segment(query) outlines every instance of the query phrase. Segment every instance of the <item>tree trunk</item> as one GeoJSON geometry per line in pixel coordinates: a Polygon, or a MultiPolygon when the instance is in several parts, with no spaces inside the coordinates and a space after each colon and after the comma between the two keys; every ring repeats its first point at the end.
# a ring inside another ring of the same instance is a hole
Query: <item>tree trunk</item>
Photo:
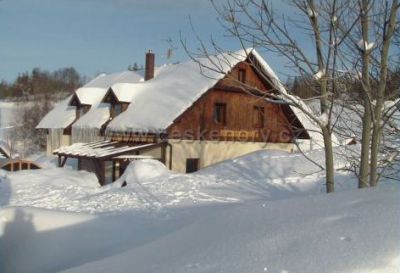
{"type": "Polygon", "coordinates": [[[369,106],[369,102],[364,102],[364,114],[362,120],[362,124],[363,128],[362,132],[361,149],[361,157],[360,166],[359,179],[358,188],[364,188],[369,186],[368,180],[369,172],[369,156],[371,137],[371,114],[369,106]]]}
{"type": "MultiPolygon", "coordinates": [[[[364,46],[362,56],[362,75],[363,91],[364,113],[362,119],[362,126],[361,155],[360,168],[358,188],[364,188],[369,186],[368,178],[369,176],[369,168],[370,166],[369,161],[371,136],[372,120],[372,112],[370,101],[370,96],[371,92],[370,83],[369,67],[370,63],[370,54],[368,50],[364,46]]],[[[362,31],[363,43],[368,44],[369,38],[369,0],[362,0],[360,13],[361,17],[361,27],[362,31]]]]}
{"type": "Polygon", "coordinates": [[[397,12],[399,8],[398,4],[398,0],[393,0],[392,5],[390,9],[390,16],[388,21],[386,21],[384,27],[383,44],[381,52],[380,73],[379,86],[378,84],[376,104],[374,108],[374,119],[372,136],[371,149],[370,177],[370,186],[376,186],[378,179],[378,161],[380,144],[382,132],[382,127],[385,124],[382,124],[383,108],[385,97],[385,92],[387,80],[388,68],[388,64],[389,50],[396,26],[397,12]]]}
{"type": "Polygon", "coordinates": [[[325,157],[326,185],[326,193],[330,193],[334,192],[334,167],[333,150],[332,139],[330,130],[326,127],[325,126],[322,130],[324,142],[325,157]]]}
{"type": "MultiPolygon", "coordinates": [[[[371,148],[371,152],[370,173],[370,178],[369,183],[371,187],[373,187],[377,185],[378,177],[378,163],[379,151],[381,135],[380,129],[375,127],[378,127],[375,125],[372,133],[371,148]]],[[[378,121],[381,119],[377,120],[378,121]]]]}

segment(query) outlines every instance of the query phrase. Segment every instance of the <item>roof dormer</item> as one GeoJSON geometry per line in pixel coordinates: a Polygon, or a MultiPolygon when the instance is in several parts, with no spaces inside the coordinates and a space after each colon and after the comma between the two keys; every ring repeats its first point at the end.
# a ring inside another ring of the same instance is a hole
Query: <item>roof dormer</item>
{"type": "Polygon", "coordinates": [[[110,105],[110,118],[112,119],[114,118],[127,109],[129,103],[125,102],[121,102],[115,94],[112,88],[109,88],[107,92],[102,101],[104,103],[109,103],[110,105]]]}
{"type": "Polygon", "coordinates": [[[69,104],[70,106],[74,106],[78,107],[82,105],[76,93],[74,93],[70,100],[69,104]]]}
{"type": "Polygon", "coordinates": [[[102,101],[104,103],[108,103],[113,104],[118,103],[120,102],[114,92],[112,88],[109,88],[102,101]]]}

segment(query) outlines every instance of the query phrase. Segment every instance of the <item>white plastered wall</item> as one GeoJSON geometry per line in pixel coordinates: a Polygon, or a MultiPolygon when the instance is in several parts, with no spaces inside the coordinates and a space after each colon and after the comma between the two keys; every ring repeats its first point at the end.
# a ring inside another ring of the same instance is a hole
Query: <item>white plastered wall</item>
{"type": "MultiPolygon", "coordinates": [[[[290,143],[273,143],[251,142],[221,141],[202,141],[180,140],[170,140],[169,142],[172,147],[172,170],[175,171],[185,173],[186,171],[186,158],[200,158],[200,168],[208,166],[225,160],[230,159],[260,150],[278,150],[282,151],[293,152],[294,148],[294,144],[290,143]]],[[[169,166],[169,146],[167,149],[167,160],[166,165],[169,166]]]]}

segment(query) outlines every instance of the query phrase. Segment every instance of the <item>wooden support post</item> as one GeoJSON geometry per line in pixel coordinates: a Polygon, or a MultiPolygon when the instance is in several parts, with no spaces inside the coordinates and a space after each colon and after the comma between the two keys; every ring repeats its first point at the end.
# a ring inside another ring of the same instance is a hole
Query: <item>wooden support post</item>
{"type": "Polygon", "coordinates": [[[116,179],[116,165],[115,167],[116,163],[115,161],[112,161],[112,181],[113,183],[116,179]]]}
{"type": "Polygon", "coordinates": [[[62,156],[58,155],[58,167],[62,167],[61,164],[61,157],[62,156]]]}
{"type": "Polygon", "coordinates": [[[67,156],[64,156],[64,158],[61,163],[61,166],[59,167],[64,167],[66,162],[68,158],[67,156]]]}
{"type": "Polygon", "coordinates": [[[173,152],[172,149],[172,145],[169,143],[168,142],[169,150],[169,169],[172,170],[173,152]]]}
{"type": "Polygon", "coordinates": [[[100,161],[95,159],[93,159],[93,162],[95,166],[96,171],[96,175],[98,179],[101,186],[103,186],[105,183],[105,174],[104,161],[100,161]]]}
{"type": "Polygon", "coordinates": [[[166,164],[166,144],[163,144],[161,147],[161,161],[165,166],[166,164]]]}

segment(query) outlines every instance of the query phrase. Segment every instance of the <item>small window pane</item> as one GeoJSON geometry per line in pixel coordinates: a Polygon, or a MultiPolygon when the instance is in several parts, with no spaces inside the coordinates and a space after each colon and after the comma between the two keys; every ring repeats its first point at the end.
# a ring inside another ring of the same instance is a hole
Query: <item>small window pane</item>
{"type": "Polygon", "coordinates": [[[122,111],[122,105],[120,104],[115,104],[113,105],[112,106],[111,113],[111,117],[114,118],[119,115],[122,111]]]}
{"type": "Polygon", "coordinates": [[[217,103],[215,104],[214,113],[214,119],[215,123],[223,125],[226,125],[226,104],[222,103],[217,103]]]}
{"type": "Polygon", "coordinates": [[[264,107],[254,106],[253,111],[253,121],[254,127],[259,128],[263,128],[264,126],[264,107]]]}
{"type": "Polygon", "coordinates": [[[116,104],[115,107],[115,116],[119,115],[122,111],[122,105],[120,104],[116,104]]]}
{"type": "Polygon", "coordinates": [[[246,70],[244,69],[239,69],[238,72],[238,81],[241,81],[239,82],[245,83],[246,81],[246,70]]]}

